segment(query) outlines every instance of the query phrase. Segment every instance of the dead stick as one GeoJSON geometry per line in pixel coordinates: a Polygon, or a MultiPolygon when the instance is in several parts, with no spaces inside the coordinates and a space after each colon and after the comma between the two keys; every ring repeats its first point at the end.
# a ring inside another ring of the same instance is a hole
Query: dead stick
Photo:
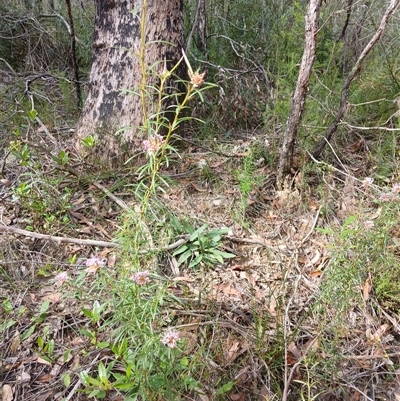
{"type": "MultiPolygon", "coordinates": [[[[22,235],[28,237],[52,241],[60,243],[74,243],[80,245],[94,246],[114,248],[119,248],[121,245],[115,242],[110,242],[94,240],[66,237],[61,237],[38,233],[16,228],[3,225],[0,225],[0,232],[5,232],[13,234],[22,235]]],[[[163,247],[157,248],[153,247],[148,249],[139,250],[139,254],[146,254],[152,252],[156,252],[172,250],[177,248],[188,240],[190,236],[186,236],[169,245],[163,247]]]]}
{"type": "Polygon", "coordinates": [[[94,240],[82,239],[78,238],[62,237],[55,236],[33,232],[17,228],[7,226],[3,225],[0,225],[0,231],[21,235],[33,238],[48,240],[60,243],[73,243],[81,245],[97,246],[104,247],[119,247],[118,243],[102,241],[94,240]]]}

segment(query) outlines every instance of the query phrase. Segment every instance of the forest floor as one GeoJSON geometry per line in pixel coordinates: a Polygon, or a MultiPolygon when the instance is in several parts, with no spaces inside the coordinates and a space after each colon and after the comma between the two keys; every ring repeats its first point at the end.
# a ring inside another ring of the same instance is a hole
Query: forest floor
{"type": "MultiPolygon", "coordinates": [[[[227,143],[219,143],[217,152],[212,140],[202,142],[202,147],[188,145],[163,173],[170,183],[158,199],[168,213],[187,220],[196,228],[206,224],[209,230],[230,228],[220,241],[220,249],[236,256],[213,266],[178,266],[172,249],[163,252],[155,272],[171,281],[170,289],[179,302],[166,306],[185,341],[185,355],[194,355],[201,346],[204,360],[196,376],[202,390],[199,395],[190,390],[181,398],[196,400],[322,400],[400,400],[400,328],[395,295],[382,296],[382,284],[376,278],[383,273],[376,265],[382,256],[389,259],[393,270],[397,271],[397,242],[388,241],[388,231],[395,238],[397,206],[391,206],[391,214],[385,214],[386,204],[377,199],[394,184],[393,180],[379,186],[364,180],[373,171],[365,162],[368,151],[350,144],[339,156],[347,161],[333,166],[311,162],[313,167],[299,168],[286,190],[276,191],[273,165],[258,150],[263,139],[253,135],[238,134],[227,143]],[[376,235],[365,236],[369,226],[366,222],[375,222],[376,235]],[[375,238],[383,238],[374,249],[375,238]],[[367,248],[371,253],[365,260],[367,248]]],[[[81,310],[92,306],[88,298],[78,296],[76,287],[59,285],[54,276],[65,271],[75,280],[80,279],[87,259],[96,255],[104,261],[103,270],[120,269],[121,257],[113,245],[85,244],[84,239],[112,243],[121,225],[120,201],[132,208],[136,201],[132,184],[136,175],[129,169],[105,173],[75,156],[67,130],[50,132],[58,148],[68,153],[68,162],[59,164],[50,156],[48,131],[35,126],[35,141],[26,142],[30,154],[25,161],[6,151],[2,156],[0,196],[0,298],[2,306],[0,325],[0,371],[2,400],[82,400],[87,399],[79,372],[97,370],[97,364],[110,358],[109,350],[96,346],[87,334],[91,321],[81,310]],[[54,236],[46,238],[34,237],[38,233],[54,236]],[[10,231],[6,227],[25,231],[10,231]]],[[[107,391],[107,400],[125,400],[123,392],[107,391]]],[[[90,275],[82,286],[96,300],[91,290],[95,277],[90,275]]],[[[9,150],[11,144],[4,136],[2,147],[9,150]]],[[[170,244],[178,239],[169,237],[170,244]]]]}

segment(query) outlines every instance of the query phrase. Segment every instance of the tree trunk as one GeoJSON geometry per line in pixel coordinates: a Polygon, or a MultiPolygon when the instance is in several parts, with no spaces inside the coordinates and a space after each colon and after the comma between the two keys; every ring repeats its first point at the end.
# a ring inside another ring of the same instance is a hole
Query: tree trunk
{"type": "Polygon", "coordinates": [[[95,27],[93,49],[93,61],[90,77],[90,88],[76,132],[76,147],[83,153],[87,152],[81,141],[91,134],[95,139],[94,153],[102,160],[114,165],[122,164],[125,155],[132,155],[137,151],[144,137],[139,128],[143,123],[144,111],[151,112],[151,98],[147,97],[147,104],[143,107],[140,98],[139,89],[142,79],[142,64],[146,64],[148,77],[147,85],[157,85],[156,73],[160,73],[164,67],[164,60],[169,70],[180,58],[183,45],[183,0],[96,0],[95,27]],[[141,19],[145,17],[145,39],[141,42],[141,19]],[[145,45],[144,60],[140,60],[140,50],[143,42],[145,45]],[[116,134],[121,128],[125,129],[116,134]]]}
{"type": "Polygon", "coordinates": [[[309,0],[306,17],[305,30],[305,44],[297,83],[294,95],[292,99],[290,115],[287,124],[279,154],[279,158],[277,172],[277,186],[281,189],[283,185],[285,177],[290,171],[292,165],[294,148],[295,141],[304,109],[305,102],[313,65],[316,53],[316,40],[318,28],[318,23],[319,11],[322,0],[309,0]]]}

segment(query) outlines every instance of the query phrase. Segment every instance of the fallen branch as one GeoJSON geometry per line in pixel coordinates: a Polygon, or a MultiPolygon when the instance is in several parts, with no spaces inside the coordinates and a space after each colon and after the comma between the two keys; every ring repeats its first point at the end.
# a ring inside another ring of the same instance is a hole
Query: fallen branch
{"type": "MultiPolygon", "coordinates": [[[[4,232],[8,233],[15,234],[38,239],[47,240],[59,243],[72,243],[80,245],[93,246],[113,248],[119,248],[120,244],[115,242],[111,242],[95,240],[84,239],[69,237],[61,237],[33,232],[17,228],[7,226],[3,225],[0,225],[0,232],[4,232]]],[[[137,253],[142,254],[148,254],[146,253],[165,251],[172,250],[177,248],[183,244],[189,239],[189,234],[173,243],[159,248],[154,247],[142,250],[137,253]]]]}
{"type": "MultiPolygon", "coordinates": [[[[80,245],[114,248],[118,248],[122,245],[116,242],[111,242],[68,237],[62,237],[38,233],[4,225],[0,225],[0,232],[5,232],[11,234],[15,234],[38,239],[51,241],[59,243],[72,243],[80,245]]],[[[174,250],[189,240],[190,235],[186,235],[173,243],[162,247],[152,247],[147,249],[143,249],[138,252],[140,254],[146,254],[174,250]]],[[[275,248],[263,242],[247,238],[241,238],[229,236],[225,236],[226,239],[236,242],[256,244],[262,246],[275,252],[290,256],[288,252],[275,248]]]]}
{"type": "Polygon", "coordinates": [[[72,243],[80,245],[96,246],[105,247],[117,247],[121,246],[118,243],[102,241],[76,238],[64,237],[55,236],[33,232],[17,228],[7,226],[3,225],[0,225],[0,232],[3,232],[15,234],[33,238],[47,240],[59,243],[72,243]]]}

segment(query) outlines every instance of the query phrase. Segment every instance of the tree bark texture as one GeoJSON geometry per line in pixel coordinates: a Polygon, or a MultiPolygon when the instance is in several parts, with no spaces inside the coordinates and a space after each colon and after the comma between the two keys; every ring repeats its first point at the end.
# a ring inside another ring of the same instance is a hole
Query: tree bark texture
{"type": "Polygon", "coordinates": [[[305,41],[303,54],[298,78],[294,94],[291,103],[291,108],[290,113],[284,134],[279,154],[277,173],[277,184],[278,188],[282,188],[285,177],[290,171],[293,159],[294,146],[304,109],[309,83],[316,54],[316,42],[318,29],[319,9],[323,0],[309,0],[307,8],[305,27],[305,41]]]}
{"type": "MultiPolygon", "coordinates": [[[[113,165],[121,164],[124,154],[132,155],[138,147],[142,140],[138,127],[143,124],[143,109],[138,92],[142,77],[141,63],[139,57],[141,42],[140,22],[143,15],[143,1],[147,3],[145,23],[145,63],[148,67],[149,85],[157,85],[157,77],[150,71],[162,72],[165,59],[169,70],[180,59],[183,45],[183,0],[96,0],[96,9],[92,67],[90,75],[90,88],[76,132],[76,145],[79,150],[84,151],[81,140],[92,134],[96,139],[95,153],[101,160],[106,160],[113,165]],[[121,133],[116,135],[117,130],[127,127],[121,133]],[[130,90],[130,92],[120,92],[124,90],[130,90]]],[[[151,100],[146,107],[151,113],[151,100]]]]}
{"type": "Polygon", "coordinates": [[[384,32],[391,16],[400,4],[400,0],[391,0],[391,1],[383,16],[380,24],[377,30],[363,50],[357,60],[351,71],[347,77],[343,85],[341,95],[339,107],[334,120],[329,127],[324,137],[316,147],[312,154],[315,159],[319,158],[324,148],[337,130],[338,126],[346,112],[347,108],[347,99],[351,83],[359,76],[364,60],[376,44],[380,39],[384,32]]]}

